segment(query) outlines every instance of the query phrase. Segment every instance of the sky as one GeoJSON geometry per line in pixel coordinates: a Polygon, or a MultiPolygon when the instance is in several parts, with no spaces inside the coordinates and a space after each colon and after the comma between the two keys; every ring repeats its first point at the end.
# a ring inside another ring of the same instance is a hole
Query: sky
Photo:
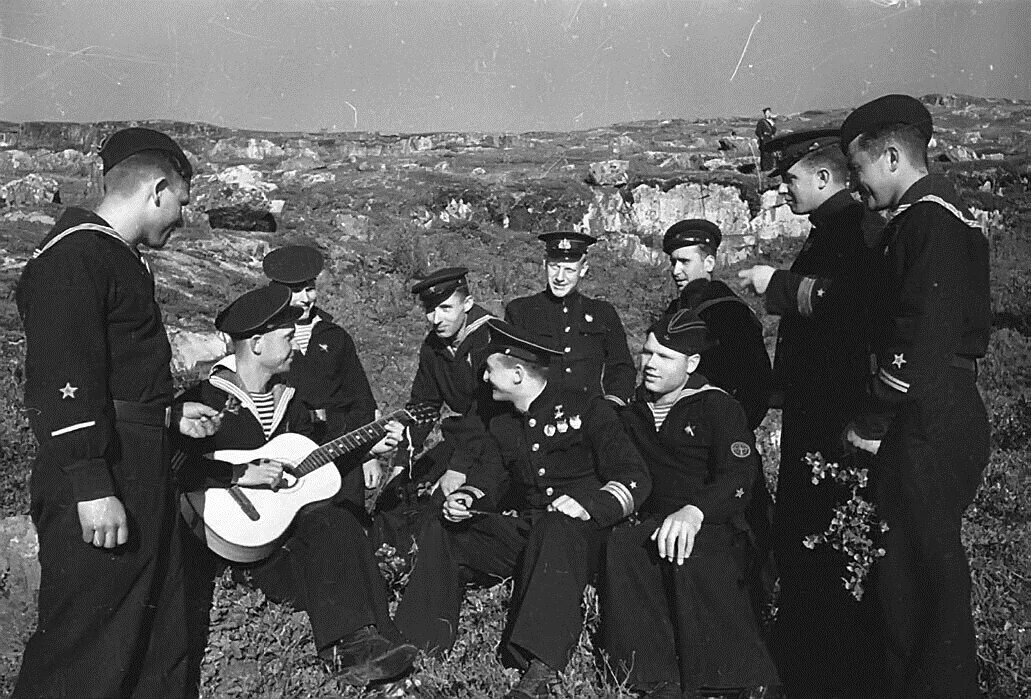
{"type": "Polygon", "coordinates": [[[568,131],[639,120],[756,114],[766,105],[781,115],[822,108],[851,107],[888,92],[947,92],[1031,100],[1031,0],[453,0],[0,0],[0,121],[73,121],[169,119],[271,131],[491,132],[568,131]]]}

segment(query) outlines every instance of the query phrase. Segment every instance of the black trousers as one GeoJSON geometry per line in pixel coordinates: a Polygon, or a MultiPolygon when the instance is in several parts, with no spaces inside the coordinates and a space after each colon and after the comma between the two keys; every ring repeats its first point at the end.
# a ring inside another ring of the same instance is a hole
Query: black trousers
{"type": "Polygon", "coordinates": [[[960,533],[962,515],[976,493],[989,455],[989,428],[986,413],[972,373],[951,367],[942,381],[942,390],[929,399],[903,403],[878,452],[877,507],[890,528],[882,540],[887,553],[879,562],[877,590],[887,634],[887,673],[892,697],[915,699],[927,697],[978,697],[976,643],[970,608],[970,575],[960,533]]]}
{"type": "Polygon", "coordinates": [[[685,691],[695,692],[702,688],[726,689],[778,684],[777,672],[758,631],[735,546],[748,546],[729,526],[702,526],[690,557],[681,566],[658,558],[657,544],[649,538],[663,521],[657,516],[635,524],[617,525],[607,539],[601,601],[602,637],[614,671],[632,687],[646,687],[664,682],[678,682],[685,691]]]}
{"type": "Polygon", "coordinates": [[[507,665],[524,668],[536,657],[558,671],[566,666],[580,637],[584,622],[581,604],[584,590],[597,572],[601,545],[609,529],[597,529],[593,522],[574,519],[555,511],[519,517],[483,515],[461,524],[445,524],[439,517],[425,518],[418,540],[419,550],[416,565],[395,616],[400,631],[414,644],[440,654],[451,647],[456,637],[465,584],[478,578],[497,581],[513,575],[515,580],[506,627],[501,642],[502,659],[507,665]]]}
{"type": "Polygon", "coordinates": [[[165,427],[116,422],[121,452],[111,469],[115,488],[129,518],[129,542],[113,550],[99,549],[84,541],[69,481],[44,443],[41,447],[31,476],[32,517],[39,537],[41,573],[37,629],[27,644],[13,697],[169,697],[196,696],[198,689],[188,678],[187,645],[181,543],[170,473],[168,436],[165,427]]]}
{"type": "MultiPolygon", "coordinates": [[[[366,625],[376,625],[380,634],[395,642],[401,638],[389,615],[386,584],[379,572],[371,544],[354,514],[345,506],[324,502],[304,510],[298,516],[289,537],[278,550],[265,560],[251,566],[235,566],[238,575],[277,602],[286,602],[308,614],[317,651],[329,651],[338,640],[366,625]]],[[[210,609],[214,578],[225,563],[195,540],[190,543],[191,617],[194,627],[195,653],[202,653],[207,631],[206,619],[210,609]]]]}
{"type": "MultiPolygon", "coordinates": [[[[822,699],[829,697],[852,697],[862,699],[876,696],[881,670],[882,642],[877,623],[878,615],[873,586],[868,582],[863,600],[858,602],[844,586],[843,577],[848,576],[846,556],[824,544],[810,551],[802,543],[804,537],[826,531],[837,503],[847,500],[847,489],[826,479],[814,486],[810,468],[802,461],[807,452],[820,452],[830,461],[865,459],[864,455],[842,455],[842,432],[847,421],[839,405],[828,403],[826,396],[789,396],[784,406],[779,475],[773,533],[775,558],[780,579],[777,615],[770,642],[785,687],[791,697],[822,699]]],[[[869,461],[856,466],[873,466],[869,461]]]]}

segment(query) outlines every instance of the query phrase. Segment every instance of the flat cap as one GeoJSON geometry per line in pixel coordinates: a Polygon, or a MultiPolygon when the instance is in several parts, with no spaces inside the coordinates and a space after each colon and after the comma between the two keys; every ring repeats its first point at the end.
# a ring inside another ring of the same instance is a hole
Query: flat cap
{"type": "Polygon", "coordinates": [[[292,295],[288,287],[278,284],[271,284],[248,292],[239,297],[217,315],[215,325],[218,330],[227,334],[234,339],[241,339],[265,333],[275,329],[292,326],[303,313],[303,309],[290,305],[292,295]]]}
{"type": "Polygon", "coordinates": [[[315,248],[302,245],[292,245],[278,248],[271,251],[263,258],[262,267],[265,274],[271,280],[291,287],[301,285],[316,278],[322,270],[324,265],[324,256],[315,248]]]}
{"type": "Polygon", "coordinates": [[[669,349],[687,355],[699,354],[717,345],[718,341],[713,336],[702,319],[692,310],[684,309],[663,316],[650,327],[648,332],[654,334],[658,342],[669,349]]]}
{"type": "Polygon", "coordinates": [[[591,245],[597,242],[597,238],[587,234],[573,231],[561,231],[538,235],[538,239],[545,243],[545,250],[546,258],[550,260],[569,261],[579,260],[591,245]]]}
{"type": "Polygon", "coordinates": [[[896,94],[889,94],[876,99],[857,108],[843,122],[840,132],[840,148],[847,154],[849,146],[854,139],[863,134],[871,134],[880,128],[892,124],[902,124],[916,127],[924,137],[925,142],[929,142],[933,134],[932,116],[925,106],[917,99],[908,95],[896,94]]]}
{"type": "Polygon", "coordinates": [[[489,340],[487,345],[479,352],[479,356],[485,361],[490,355],[498,353],[522,359],[546,366],[555,358],[563,356],[563,352],[545,345],[533,334],[526,330],[500,320],[492,318],[485,323],[489,331],[489,340]]]}
{"type": "Polygon", "coordinates": [[[840,136],[840,129],[820,129],[785,134],[774,138],[763,144],[761,148],[762,152],[771,154],[775,160],[775,168],[768,174],[772,176],[783,175],[794,165],[808,155],[830,147],[838,147],[840,136]]]}
{"type": "Polygon", "coordinates": [[[669,227],[663,236],[663,251],[667,254],[671,254],[677,249],[693,245],[707,245],[716,250],[722,241],[722,234],[720,229],[716,224],[704,219],[686,219],[678,222],[669,227]]]}
{"type": "Polygon", "coordinates": [[[166,134],[150,129],[139,127],[130,127],[116,132],[107,138],[100,149],[100,155],[103,165],[103,171],[105,175],[113,168],[129,157],[144,151],[158,151],[166,153],[180,175],[188,182],[193,176],[192,166],[180,146],[166,134]]]}
{"type": "Polygon", "coordinates": [[[448,267],[434,271],[411,287],[411,292],[418,295],[421,303],[428,309],[432,309],[450,297],[459,288],[468,288],[466,276],[469,270],[464,267],[448,267]]]}

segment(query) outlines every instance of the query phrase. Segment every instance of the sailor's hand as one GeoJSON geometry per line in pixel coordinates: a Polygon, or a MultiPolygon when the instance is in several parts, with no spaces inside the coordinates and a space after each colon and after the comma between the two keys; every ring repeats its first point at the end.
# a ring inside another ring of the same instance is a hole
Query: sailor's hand
{"type": "Polygon", "coordinates": [[[749,269],[739,271],[738,276],[742,281],[745,288],[749,285],[753,286],[757,294],[765,294],[776,268],[766,265],[756,265],[749,269]]]}
{"type": "Polygon", "coordinates": [[[172,421],[183,435],[194,438],[203,438],[211,436],[219,429],[222,415],[219,411],[202,403],[190,401],[173,405],[172,421]]]}
{"type": "Polygon", "coordinates": [[[237,482],[237,485],[248,487],[269,486],[276,491],[281,483],[284,469],[287,465],[280,461],[262,458],[254,460],[247,465],[247,469],[237,482]]]}
{"type": "Polygon", "coordinates": [[[128,525],[126,513],[122,504],[116,496],[107,496],[102,498],[76,503],[84,542],[90,543],[99,548],[111,549],[128,541],[128,525]]]}
{"type": "Polygon", "coordinates": [[[443,515],[446,520],[453,522],[458,522],[468,519],[473,515],[468,511],[473,501],[473,497],[469,492],[460,491],[451,493],[445,500],[443,506],[443,515]]]}
{"type": "Polygon", "coordinates": [[[661,526],[654,531],[650,538],[658,544],[659,557],[664,558],[671,562],[675,561],[678,565],[682,565],[684,560],[689,557],[693,549],[696,536],[702,525],[704,515],[700,509],[692,505],[688,505],[665,517],[661,526]]]}
{"type": "Polygon", "coordinates": [[[380,464],[378,459],[372,458],[362,464],[364,487],[367,489],[374,489],[378,487],[382,481],[384,476],[383,469],[380,464]]]}
{"type": "Polygon", "coordinates": [[[846,441],[856,448],[874,455],[876,455],[881,445],[881,440],[873,440],[862,438],[856,433],[854,429],[848,428],[846,435],[846,441]]]}
{"type": "Polygon", "coordinates": [[[568,495],[561,495],[548,505],[547,510],[560,512],[572,518],[586,521],[590,519],[590,515],[578,501],[568,495]]]}
{"type": "Polygon", "coordinates": [[[386,435],[370,449],[370,453],[377,456],[393,451],[403,439],[404,435],[404,426],[396,420],[391,420],[385,425],[386,435]]]}

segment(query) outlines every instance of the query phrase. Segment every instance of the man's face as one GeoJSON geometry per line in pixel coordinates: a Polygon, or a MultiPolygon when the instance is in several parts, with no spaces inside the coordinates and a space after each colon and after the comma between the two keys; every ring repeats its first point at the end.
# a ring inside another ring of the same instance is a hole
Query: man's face
{"type": "Polygon", "coordinates": [[[501,361],[502,354],[494,353],[487,358],[484,371],[483,380],[491,385],[493,398],[498,401],[515,402],[518,375],[516,369],[508,366],[501,361]]]}
{"type": "Polygon", "coordinates": [[[870,153],[859,146],[860,136],[849,144],[848,155],[852,186],[857,190],[868,209],[875,211],[891,208],[895,203],[893,198],[894,180],[891,175],[888,152],[886,149],[877,154],[870,153]]]}
{"type": "Polygon", "coordinates": [[[472,297],[460,291],[456,291],[445,300],[426,313],[427,320],[436,336],[445,340],[455,337],[462,329],[466,323],[468,313],[473,303],[472,297]]]}
{"type": "Polygon", "coordinates": [[[317,299],[316,281],[314,278],[300,288],[292,288],[292,292],[290,305],[302,309],[303,313],[299,320],[305,320],[309,318],[317,299]]]}
{"type": "Polygon", "coordinates": [[[785,200],[794,214],[807,214],[815,210],[822,203],[824,198],[818,171],[814,171],[801,162],[797,162],[788,171],[782,174],[782,182],[786,189],[785,200]]]}
{"type": "Polygon", "coordinates": [[[274,374],[286,372],[290,367],[293,354],[293,346],[294,328],[290,326],[269,331],[260,336],[257,349],[261,353],[257,355],[261,364],[274,374]]]}
{"type": "Polygon", "coordinates": [[[679,292],[691,281],[702,278],[709,278],[715,262],[713,258],[705,254],[699,246],[694,245],[679,248],[670,253],[671,274],[679,292]]]}
{"type": "Polygon", "coordinates": [[[581,258],[578,262],[566,261],[546,260],[545,265],[548,287],[552,295],[558,298],[563,298],[575,289],[580,280],[584,277],[587,271],[587,264],[585,259],[581,258]]]}
{"type": "Polygon", "coordinates": [[[691,357],[696,355],[686,355],[668,348],[658,342],[653,333],[649,333],[648,338],[642,350],[642,365],[644,384],[646,388],[654,394],[665,395],[681,388],[686,384],[689,374],[691,357]]]}
{"type": "Polygon", "coordinates": [[[183,224],[182,209],[190,203],[190,184],[179,178],[171,178],[175,181],[162,180],[163,184],[158,192],[156,205],[157,209],[147,226],[142,242],[146,246],[153,249],[161,249],[166,245],[173,231],[183,224]]]}

